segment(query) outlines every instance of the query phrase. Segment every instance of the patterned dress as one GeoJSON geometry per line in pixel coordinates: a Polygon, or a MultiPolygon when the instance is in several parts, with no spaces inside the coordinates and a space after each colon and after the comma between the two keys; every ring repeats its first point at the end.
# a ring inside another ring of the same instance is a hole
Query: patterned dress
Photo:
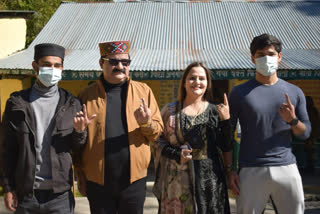
{"type": "Polygon", "coordinates": [[[156,171],[156,178],[153,191],[160,202],[160,213],[173,214],[193,213],[206,214],[226,214],[230,213],[227,189],[223,166],[219,151],[220,150],[224,152],[231,151],[232,147],[232,134],[229,120],[219,121],[218,114],[215,105],[210,103],[204,112],[196,116],[189,116],[181,112],[178,118],[176,112],[178,104],[175,102],[169,104],[163,108],[162,113],[163,121],[165,125],[164,134],[153,147],[153,153],[155,157],[156,171]],[[188,139],[188,143],[193,149],[192,156],[192,160],[185,164],[180,164],[181,145],[186,144],[186,139],[188,139]],[[179,129],[177,125],[178,121],[180,125],[180,131],[184,141],[179,140],[179,129]]]}

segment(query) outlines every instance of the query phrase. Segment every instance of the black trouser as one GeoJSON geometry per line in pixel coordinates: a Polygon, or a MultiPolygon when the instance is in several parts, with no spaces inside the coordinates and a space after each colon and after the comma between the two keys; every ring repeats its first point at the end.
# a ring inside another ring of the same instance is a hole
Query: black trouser
{"type": "Polygon", "coordinates": [[[143,210],[146,193],[146,178],[143,178],[131,184],[124,188],[120,191],[112,191],[112,183],[102,186],[96,183],[88,181],[86,185],[87,197],[89,201],[90,208],[91,214],[143,214],[143,210]]]}
{"type": "Polygon", "coordinates": [[[18,206],[15,213],[18,214],[73,214],[74,212],[75,201],[74,200],[73,194],[70,190],[62,193],[55,193],[51,190],[34,190],[34,196],[29,197],[25,196],[20,202],[19,200],[18,206]]]}

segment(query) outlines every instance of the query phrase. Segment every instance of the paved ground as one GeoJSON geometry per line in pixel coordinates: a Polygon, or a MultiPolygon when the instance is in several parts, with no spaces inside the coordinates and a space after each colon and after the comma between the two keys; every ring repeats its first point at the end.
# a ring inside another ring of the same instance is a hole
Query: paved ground
{"type": "MultiPolygon", "coordinates": [[[[306,209],[305,214],[320,214],[320,168],[314,175],[310,175],[302,173],[302,176],[305,193],[305,199],[306,209]]],[[[156,214],[158,209],[158,203],[151,190],[152,190],[153,182],[148,180],[147,185],[147,194],[145,203],[144,208],[144,214],[156,214]]],[[[89,214],[89,207],[87,199],[84,197],[76,197],[76,205],[75,214],[89,214]]],[[[10,214],[11,212],[6,211],[4,207],[3,198],[0,198],[0,214],[10,214]]],[[[236,213],[236,207],[234,199],[230,198],[231,212],[234,214],[236,213]]],[[[276,214],[273,210],[271,205],[267,205],[267,210],[266,208],[265,214],[276,214]]],[[[153,179],[148,179],[151,180],[153,179]]]]}

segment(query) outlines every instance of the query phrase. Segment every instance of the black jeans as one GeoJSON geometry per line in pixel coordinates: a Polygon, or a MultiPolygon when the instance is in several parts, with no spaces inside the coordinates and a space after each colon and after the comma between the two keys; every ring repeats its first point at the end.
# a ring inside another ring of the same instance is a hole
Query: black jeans
{"type": "Polygon", "coordinates": [[[74,212],[75,201],[73,195],[72,191],[68,191],[61,193],[55,193],[51,190],[35,190],[34,196],[30,197],[24,197],[20,202],[19,200],[18,206],[15,213],[18,214],[73,214],[74,212]]]}
{"type": "Polygon", "coordinates": [[[143,214],[143,210],[146,193],[146,178],[143,178],[131,184],[130,184],[125,188],[120,191],[112,191],[112,184],[102,186],[96,183],[88,181],[86,184],[87,197],[89,202],[91,214],[143,214]]]}

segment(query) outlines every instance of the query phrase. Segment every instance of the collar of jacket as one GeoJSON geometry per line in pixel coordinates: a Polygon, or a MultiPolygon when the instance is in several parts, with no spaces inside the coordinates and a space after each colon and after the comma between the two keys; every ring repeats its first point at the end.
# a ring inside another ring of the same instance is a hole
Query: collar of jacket
{"type": "MultiPolygon", "coordinates": [[[[12,93],[11,97],[11,101],[15,104],[16,109],[11,109],[14,110],[24,110],[22,109],[26,104],[26,106],[30,105],[30,98],[31,88],[30,88],[17,92],[12,93]],[[19,99],[20,96],[23,99],[19,99]]],[[[68,99],[71,99],[71,93],[61,88],[58,88],[60,98],[58,104],[56,111],[56,113],[58,109],[67,102],[68,99]]]]}
{"type": "MultiPolygon", "coordinates": [[[[98,87],[98,92],[97,90],[98,94],[97,92],[99,98],[100,98],[102,99],[98,99],[98,105],[101,106],[99,105],[103,105],[106,103],[104,103],[106,99],[106,94],[105,89],[102,82],[101,78],[105,78],[103,76],[103,74],[101,74],[97,81],[98,87]]],[[[131,80],[131,79],[128,75],[127,80],[127,85],[129,85],[131,80]]]]}

